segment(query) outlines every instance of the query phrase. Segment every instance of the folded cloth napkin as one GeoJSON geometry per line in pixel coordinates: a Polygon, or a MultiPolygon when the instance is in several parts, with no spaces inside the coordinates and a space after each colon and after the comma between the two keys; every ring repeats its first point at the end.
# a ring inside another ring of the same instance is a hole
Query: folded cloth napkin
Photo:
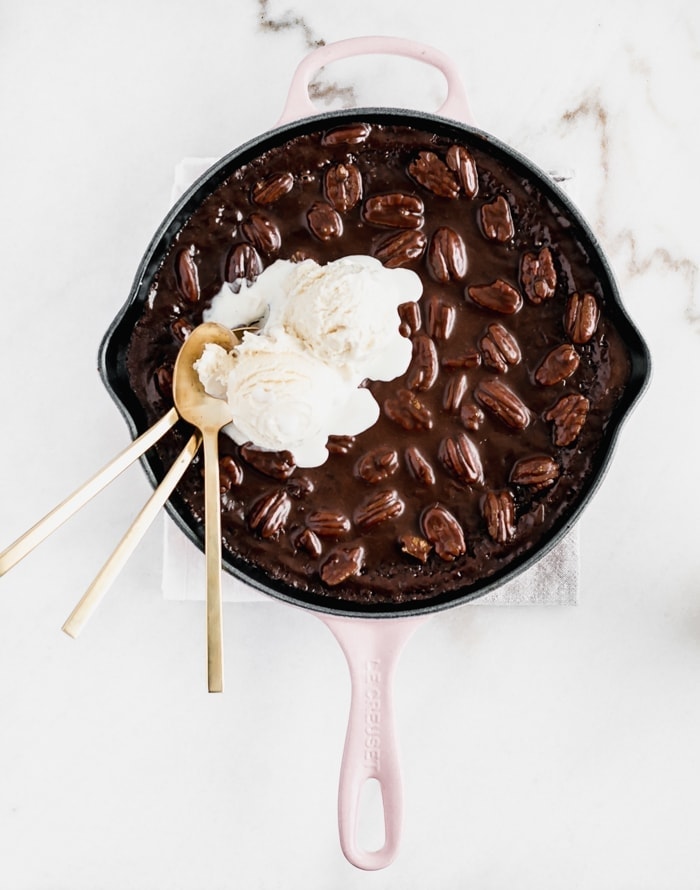
{"type": "MultiPolygon", "coordinates": [[[[473,605],[572,605],[576,603],[578,592],[579,560],[578,533],[575,527],[545,556],[529,569],[495,590],[474,601],[473,605]]],[[[205,559],[201,551],[192,544],[170,519],[166,517],[164,525],[162,589],[165,598],[171,600],[203,600],[205,596],[205,559]]],[[[176,166],[172,195],[172,203],[201,175],[214,163],[214,159],[186,158],[176,166]]],[[[224,601],[242,603],[272,600],[237,578],[224,573],[222,588],[224,601]]]]}

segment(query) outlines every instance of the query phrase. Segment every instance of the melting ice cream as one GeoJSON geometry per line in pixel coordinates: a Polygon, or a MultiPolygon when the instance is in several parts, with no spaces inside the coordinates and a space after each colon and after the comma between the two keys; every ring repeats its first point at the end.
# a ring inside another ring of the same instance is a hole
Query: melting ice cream
{"type": "Polygon", "coordinates": [[[386,269],[378,260],[366,256],[345,257],[320,267],[313,259],[297,263],[278,259],[251,284],[225,285],[204,314],[204,321],[215,321],[233,328],[260,322],[259,331],[244,333],[241,344],[230,353],[211,343],[195,366],[207,393],[229,401],[234,421],[225,429],[239,445],[248,442],[272,450],[290,450],[299,466],[318,466],[327,459],[326,443],[329,435],[357,435],[378,420],[379,407],[368,389],[362,386],[364,380],[391,380],[407,371],[413,347],[399,332],[398,305],[421,298],[422,286],[419,277],[408,269],[386,269]]]}

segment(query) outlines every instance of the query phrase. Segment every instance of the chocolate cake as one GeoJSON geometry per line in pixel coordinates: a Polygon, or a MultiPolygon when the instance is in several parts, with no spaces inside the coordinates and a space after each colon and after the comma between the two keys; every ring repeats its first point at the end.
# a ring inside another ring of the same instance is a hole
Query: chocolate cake
{"type": "MultiPolygon", "coordinates": [[[[131,386],[150,423],[172,406],[171,373],[179,347],[225,283],[253,280],[276,259],[330,261],[347,255],[370,254],[388,267],[412,268],[423,280],[423,297],[400,307],[395,323],[414,346],[408,372],[391,382],[365,381],[381,407],[380,420],[356,437],[330,437],[328,461],[318,467],[299,469],[291,452],[272,452],[220,436],[223,547],[229,564],[316,597],[365,604],[423,602],[456,590],[465,592],[502,573],[547,541],[572,515],[607,449],[606,432],[630,377],[630,356],[616,325],[615,308],[600,263],[565,206],[518,165],[509,164],[483,140],[370,120],[301,134],[244,161],[200,203],[172,240],[131,334],[127,367],[131,386]]],[[[203,524],[202,463],[198,456],[177,492],[195,530],[203,524]]],[[[159,444],[159,458],[167,468],[183,445],[186,428],[159,444]]]]}

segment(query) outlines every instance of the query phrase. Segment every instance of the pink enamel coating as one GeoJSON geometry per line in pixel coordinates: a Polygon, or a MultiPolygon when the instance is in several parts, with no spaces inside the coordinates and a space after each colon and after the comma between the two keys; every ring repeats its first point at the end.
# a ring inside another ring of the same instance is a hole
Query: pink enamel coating
{"type": "MultiPolygon", "coordinates": [[[[351,682],[351,704],[339,782],[338,813],[340,845],[344,855],[351,864],[363,870],[378,870],[391,864],[398,852],[403,821],[403,791],[393,709],[393,679],[400,654],[417,627],[427,620],[426,616],[385,619],[335,617],[319,613],[320,619],[328,626],[340,645],[348,664],[351,682]],[[381,788],[384,823],[384,845],[378,850],[363,850],[358,843],[359,804],[364,784],[371,779],[377,779],[381,788]]],[[[309,85],[315,73],[329,63],[350,56],[372,54],[400,55],[432,65],[442,71],[447,83],[447,97],[436,114],[471,125],[475,124],[466,93],[457,70],[451,59],[435,48],[407,39],[378,36],[347,39],[323,46],[307,55],[298,66],[292,78],[286,103],[278,124],[287,123],[320,113],[309,97],[309,85]]]]}

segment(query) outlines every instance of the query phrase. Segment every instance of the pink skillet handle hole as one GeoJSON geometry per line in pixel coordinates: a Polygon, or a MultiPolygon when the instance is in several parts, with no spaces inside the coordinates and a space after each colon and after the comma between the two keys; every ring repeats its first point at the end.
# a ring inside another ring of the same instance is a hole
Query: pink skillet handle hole
{"type": "Polygon", "coordinates": [[[374,778],[368,778],[360,788],[357,819],[357,842],[359,847],[371,853],[380,851],[385,847],[386,843],[385,805],[381,782],[374,778]]]}
{"type": "Polygon", "coordinates": [[[346,39],[323,46],[307,55],[298,66],[292,78],[285,106],[277,124],[287,123],[321,113],[310,98],[309,87],[312,79],[319,69],[332,62],[353,56],[375,54],[396,55],[417,60],[433,66],[442,72],[447,83],[447,95],[445,101],[436,111],[438,115],[471,125],[475,123],[466,92],[457,69],[451,58],[433,47],[407,39],[378,36],[346,39]]]}

